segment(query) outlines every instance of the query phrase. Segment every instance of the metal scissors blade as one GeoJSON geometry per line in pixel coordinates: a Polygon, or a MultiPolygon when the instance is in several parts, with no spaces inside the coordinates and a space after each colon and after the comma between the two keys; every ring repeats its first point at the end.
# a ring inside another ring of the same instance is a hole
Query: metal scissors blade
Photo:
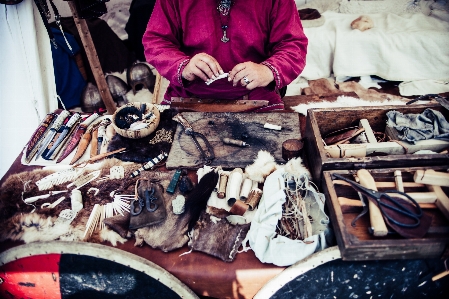
{"type": "Polygon", "coordinates": [[[418,203],[411,197],[405,193],[395,190],[390,190],[383,192],[381,192],[367,188],[357,183],[338,174],[333,174],[333,177],[344,181],[348,183],[358,192],[364,195],[371,200],[376,202],[383,216],[396,225],[401,227],[410,228],[418,227],[420,224],[420,219],[423,214],[422,210],[418,203]],[[410,210],[407,206],[409,202],[407,202],[400,198],[395,198],[386,193],[395,193],[407,198],[410,202],[410,203],[417,212],[410,210]],[[402,222],[392,217],[390,211],[393,211],[403,216],[411,221],[402,222]]]}
{"type": "Polygon", "coordinates": [[[188,122],[182,115],[183,114],[179,113],[173,117],[173,121],[174,120],[182,125],[184,129],[185,134],[191,136],[194,143],[197,148],[200,152],[201,156],[202,159],[206,161],[205,165],[209,165],[215,157],[212,146],[211,146],[206,137],[202,134],[194,131],[192,127],[188,122]],[[197,137],[198,137],[203,140],[203,141],[206,146],[206,150],[202,148],[200,144],[197,139],[197,137]]]}

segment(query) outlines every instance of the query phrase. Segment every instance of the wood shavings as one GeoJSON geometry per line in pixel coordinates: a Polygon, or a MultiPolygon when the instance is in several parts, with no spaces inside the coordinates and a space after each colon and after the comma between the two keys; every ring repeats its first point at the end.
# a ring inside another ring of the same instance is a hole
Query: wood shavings
{"type": "Polygon", "coordinates": [[[159,130],[158,130],[155,135],[149,142],[149,144],[156,144],[161,142],[165,142],[172,143],[173,141],[173,137],[172,139],[173,132],[169,130],[163,128],[159,130]]]}

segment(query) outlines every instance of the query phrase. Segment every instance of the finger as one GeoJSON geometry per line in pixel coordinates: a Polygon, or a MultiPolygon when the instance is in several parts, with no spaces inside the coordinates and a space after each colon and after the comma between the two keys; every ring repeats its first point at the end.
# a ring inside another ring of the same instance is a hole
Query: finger
{"type": "MultiPolygon", "coordinates": [[[[249,75],[248,70],[249,69],[243,69],[237,73],[234,77],[233,82],[233,86],[237,86],[236,85],[241,83],[244,77],[247,77],[249,75]]],[[[246,83],[245,85],[247,85],[246,83]]]]}
{"type": "Polygon", "coordinates": [[[206,63],[209,68],[211,71],[213,76],[218,76],[223,72],[217,60],[211,56],[209,55],[202,55],[200,59],[205,63],[206,63]]]}
{"type": "Polygon", "coordinates": [[[228,81],[234,81],[234,83],[238,82],[241,78],[237,79],[239,80],[234,80],[236,75],[241,71],[245,69],[246,67],[247,66],[243,63],[239,63],[241,64],[238,64],[229,72],[228,81]]]}
{"type": "Polygon", "coordinates": [[[252,81],[250,79],[249,80],[247,76],[245,76],[240,80],[240,84],[245,87],[246,86],[248,86],[252,81]]]}
{"type": "Polygon", "coordinates": [[[196,66],[195,67],[192,71],[192,72],[195,76],[200,78],[201,79],[206,82],[207,80],[208,82],[209,78],[202,70],[203,69],[201,69],[196,66]]]}
{"type": "Polygon", "coordinates": [[[207,81],[211,79],[215,79],[216,78],[213,72],[208,64],[202,60],[198,60],[195,64],[196,69],[200,72],[194,74],[196,74],[196,75],[202,79],[202,80],[207,81]]]}

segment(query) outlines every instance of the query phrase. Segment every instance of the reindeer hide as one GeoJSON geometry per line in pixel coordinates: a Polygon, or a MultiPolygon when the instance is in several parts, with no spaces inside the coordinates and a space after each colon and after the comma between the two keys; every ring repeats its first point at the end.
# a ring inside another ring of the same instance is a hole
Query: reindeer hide
{"type": "MultiPolygon", "coordinates": [[[[108,179],[103,181],[95,180],[80,188],[82,195],[83,207],[69,226],[56,220],[63,209],[71,209],[70,192],[54,195],[37,201],[32,204],[27,204],[22,200],[33,196],[48,194],[49,190],[45,191],[40,191],[34,182],[54,172],[46,170],[34,170],[11,175],[0,188],[0,241],[10,240],[27,242],[56,240],[75,241],[82,241],[88,219],[95,204],[105,205],[113,200],[110,196],[111,191],[117,190],[122,194],[134,195],[134,186],[137,179],[141,177],[159,180],[162,186],[166,189],[174,172],[144,171],[137,178],[129,178],[130,173],[142,165],[134,163],[124,163],[118,159],[112,158],[98,164],[97,168],[101,169],[100,178],[108,175],[112,166],[122,165],[125,169],[125,179],[108,179]],[[40,208],[43,203],[52,203],[65,194],[66,199],[52,209],[40,208]],[[98,195],[88,191],[91,187],[98,188],[98,195]]],[[[173,214],[171,206],[171,199],[176,197],[179,192],[166,197],[166,205],[169,216],[166,223],[162,223],[157,227],[153,227],[149,230],[141,229],[138,236],[143,236],[146,242],[155,247],[159,248],[159,244],[164,244],[164,248],[178,248],[187,243],[188,239],[186,234],[188,219],[188,215],[177,216],[173,214]],[[180,228],[185,224],[185,229],[180,228]]],[[[101,230],[97,229],[89,239],[90,242],[96,242],[109,241],[113,244],[126,241],[126,234],[121,231],[121,236],[113,231],[106,228],[101,230]]],[[[53,187],[51,191],[60,190],[66,190],[69,182],[53,187]]],[[[91,168],[85,172],[93,171],[91,168]]]]}
{"type": "Polygon", "coordinates": [[[192,238],[189,242],[189,247],[193,250],[203,252],[218,258],[226,262],[231,262],[233,261],[238,250],[250,227],[250,223],[239,225],[232,225],[223,217],[222,213],[218,213],[215,215],[210,214],[203,211],[194,228],[192,238]],[[217,217],[221,214],[223,218],[217,217]]]}

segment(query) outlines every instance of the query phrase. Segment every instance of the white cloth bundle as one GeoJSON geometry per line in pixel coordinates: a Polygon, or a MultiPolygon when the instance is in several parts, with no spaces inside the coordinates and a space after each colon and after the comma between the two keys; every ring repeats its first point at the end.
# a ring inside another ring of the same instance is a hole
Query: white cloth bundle
{"type": "MultiPolygon", "coordinates": [[[[278,266],[289,266],[301,260],[315,252],[326,248],[327,246],[323,232],[314,235],[304,240],[294,240],[276,234],[276,227],[282,216],[282,206],[286,200],[286,196],[284,190],[284,180],[283,175],[285,170],[280,168],[268,176],[264,184],[263,195],[256,213],[251,223],[250,229],[243,243],[243,251],[247,251],[251,248],[259,260],[264,263],[272,263],[278,266]],[[245,244],[249,243],[250,247],[245,244]]],[[[312,186],[308,184],[307,189],[313,193],[315,199],[322,199],[317,201],[320,209],[324,212],[324,195],[316,193],[312,186]]]]}

